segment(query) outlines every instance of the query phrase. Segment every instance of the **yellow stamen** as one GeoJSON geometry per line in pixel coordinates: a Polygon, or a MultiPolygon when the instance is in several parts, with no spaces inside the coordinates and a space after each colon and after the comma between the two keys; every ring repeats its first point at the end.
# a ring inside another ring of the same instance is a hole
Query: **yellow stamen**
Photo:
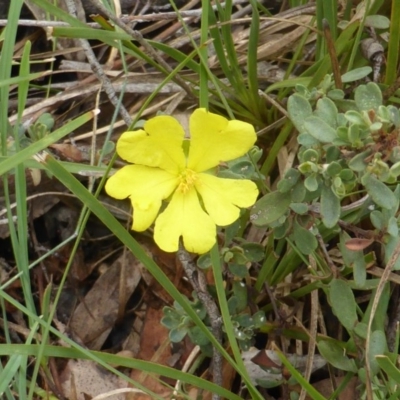
{"type": "Polygon", "coordinates": [[[189,191],[192,186],[193,186],[195,181],[197,180],[197,173],[189,169],[185,169],[180,175],[180,182],[178,186],[177,190],[183,193],[185,193],[189,191]]]}

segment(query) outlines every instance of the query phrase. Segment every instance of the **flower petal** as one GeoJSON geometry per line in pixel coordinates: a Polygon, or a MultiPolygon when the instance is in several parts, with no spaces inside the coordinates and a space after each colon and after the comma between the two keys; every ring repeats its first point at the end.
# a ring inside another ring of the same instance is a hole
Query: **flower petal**
{"type": "Polygon", "coordinates": [[[257,198],[259,192],[255,183],[249,180],[225,179],[203,173],[197,175],[198,178],[195,183],[196,189],[201,196],[206,210],[217,225],[221,226],[225,226],[234,222],[239,216],[240,211],[239,207],[248,207],[254,204],[257,198]]]}
{"type": "Polygon", "coordinates": [[[134,216],[132,229],[138,231],[144,231],[153,223],[160,209],[163,200],[170,196],[177,186],[179,182],[177,176],[161,169],[138,165],[130,165],[122,168],[107,180],[105,187],[106,192],[112,197],[119,199],[130,197],[132,205],[134,209],[134,216]]]}
{"type": "Polygon", "coordinates": [[[144,125],[144,130],[129,131],[122,134],[117,143],[117,153],[123,159],[129,162],[153,167],[157,167],[172,172],[176,172],[185,167],[185,157],[182,145],[184,135],[184,131],[182,127],[176,119],[170,116],[157,116],[147,121],[144,125]]]}
{"type": "Polygon", "coordinates": [[[205,171],[216,166],[221,162],[228,161],[239,157],[243,155],[252,147],[256,140],[256,136],[254,128],[251,124],[236,120],[229,121],[224,117],[208,112],[203,108],[194,111],[190,118],[190,132],[191,136],[188,160],[188,168],[198,172],[205,171]]]}
{"type": "Polygon", "coordinates": [[[193,188],[184,194],[178,190],[175,192],[170,202],[165,211],[160,214],[155,223],[154,236],[155,241],[162,250],[169,252],[177,251],[179,247],[179,239],[182,235],[184,246],[187,250],[198,254],[202,254],[210,250],[216,242],[216,227],[211,218],[201,207],[196,191],[193,188]]]}

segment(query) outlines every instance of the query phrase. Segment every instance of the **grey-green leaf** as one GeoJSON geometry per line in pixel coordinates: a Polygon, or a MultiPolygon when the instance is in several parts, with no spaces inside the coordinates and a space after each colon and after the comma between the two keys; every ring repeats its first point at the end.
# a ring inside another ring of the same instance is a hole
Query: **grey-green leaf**
{"type": "Polygon", "coordinates": [[[369,75],[372,71],[372,68],[369,66],[364,66],[366,67],[357,68],[347,72],[346,73],[342,75],[342,82],[345,83],[353,82],[364,78],[369,75]]]}
{"type": "Polygon", "coordinates": [[[303,96],[296,93],[289,97],[287,107],[289,116],[292,122],[299,132],[300,133],[304,133],[304,120],[308,117],[312,115],[312,109],[310,104],[308,100],[303,96]]]}
{"type": "Polygon", "coordinates": [[[382,93],[379,87],[376,83],[370,82],[367,84],[358,86],[355,91],[355,101],[358,108],[362,111],[367,111],[372,109],[377,110],[380,105],[382,105],[382,93]]]}
{"type": "Polygon", "coordinates": [[[298,248],[303,254],[308,255],[315,251],[318,245],[317,239],[316,238],[311,231],[303,227],[295,220],[293,235],[295,244],[298,248]]]}
{"type": "Polygon", "coordinates": [[[327,97],[322,97],[324,98],[319,99],[316,106],[316,110],[314,111],[314,115],[319,118],[328,123],[328,125],[334,128],[338,127],[337,126],[337,116],[338,112],[337,108],[335,104],[332,100],[327,97]]]}
{"type": "Polygon", "coordinates": [[[306,131],[320,142],[323,143],[331,143],[337,138],[336,129],[329,125],[322,119],[314,116],[309,116],[304,122],[303,126],[306,131]]]}
{"type": "Polygon", "coordinates": [[[332,341],[322,340],[318,342],[318,348],[320,353],[324,359],[336,368],[344,371],[357,372],[357,367],[354,360],[347,357],[344,353],[343,348],[338,345],[332,341]]]}
{"type": "Polygon", "coordinates": [[[376,29],[389,29],[390,25],[390,21],[386,16],[380,15],[370,15],[365,18],[365,26],[372,27],[376,29]]]}
{"type": "Polygon", "coordinates": [[[285,214],[288,209],[291,202],[291,198],[288,194],[277,191],[268,194],[261,198],[254,206],[251,212],[250,219],[252,223],[256,226],[263,227],[276,221],[285,214]]]}
{"type": "Polygon", "coordinates": [[[386,209],[392,209],[397,205],[398,201],[395,196],[393,192],[389,188],[389,187],[372,175],[370,175],[364,178],[364,185],[368,193],[371,197],[374,202],[379,206],[386,209]]]}
{"type": "Polygon", "coordinates": [[[321,194],[321,211],[322,221],[324,225],[328,228],[333,228],[337,223],[340,217],[341,208],[340,205],[340,200],[332,190],[331,187],[324,185],[323,184],[321,194]]]}
{"type": "Polygon", "coordinates": [[[380,330],[375,330],[377,331],[372,332],[370,340],[369,359],[370,366],[372,374],[375,375],[379,372],[380,368],[378,363],[375,357],[379,355],[384,355],[387,349],[386,336],[384,332],[380,330]]]}
{"type": "Polygon", "coordinates": [[[334,313],[337,317],[341,323],[348,331],[352,331],[358,321],[356,310],[357,307],[354,295],[351,289],[345,281],[338,279],[333,279],[330,284],[329,296],[331,305],[334,313]]]}

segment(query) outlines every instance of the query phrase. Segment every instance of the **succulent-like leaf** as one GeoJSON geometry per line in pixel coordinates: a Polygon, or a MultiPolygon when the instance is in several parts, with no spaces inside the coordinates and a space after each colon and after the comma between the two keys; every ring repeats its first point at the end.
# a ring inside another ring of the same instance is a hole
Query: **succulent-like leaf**
{"type": "Polygon", "coordinates": [[[303,96],[297,93],[296,93],[289,97],[287,107],[289,116],[292,122],[299,132],[300,133],[305,133],[304,126],[304,120],[308,117],[312,115],[312,109],[310,104],[308,100],[303,96]]]}
{"type": "Polygon", "coordinates": [[[364,66],[366,67],[357,68],[347,72],[346,73],[342,75],[342,82],[345,83],[353,82],[359,80],[363,79],[367,76],[372,72],[372,68],[369,66],[364,66]]]}
{"type": "Polygon", "coordinates": [[[357,367],[355,361],[346,356],[342,347],[332,341],[322,340],[318,342],[318,350],[325,360],[335,367],[341,370],[346,371],[353,372],[357,372],[357,367]]]}
{"type": "Polygon", "coordinates": [[[250,219],[255,226],[264,227],[276,221],[285,214],[288,209],[291,202],[291,197],[287,194],[278,191],[269,193],[256,202],[251,212],[250,219]]]}
{"type": "Polygon", "coordinates": [[[338,112],[337,108],[335,104],[332,100],[327,97],[323,97],[317,101],[316,110],[314,111],[314,115],[319,118],[325,121],[330,127],[337,128],[337,116],[338,112]]]}
{"type": "Polygon", "coordinates": [[[363,177],[363,183],[368,193],[371,197],[374,202],[379,206],[386,209],[391,209],[398,204],[398,200],[392,191],[384,183],[379,180],[374,176],[369,174],[369,175],[363,177]]]}
{"type": "Polygon", "coordinates": [[[337,138],[336,129],[329,125],[322,119],[314,116],[310,116],[304,120],[303,126],[306,132],[322,143],[331,143],[337,138]]]}
{"type": "Polygon", "coordinates": [[[340,200],[332,190],[331,187],[324,185],[323,184],[321,194],[321,211],[322,220],[323,224],[328,228],[333,228],[337,223],[340,217],[340,200]]]}
{"type": "Polygon", "coordinates": [[[380,370],[379,365],[375,357],[379,355],[383,355],[387,351],[387,347],[386,336],[384,332],[380,330],[376,330],[372,332],[370,340],[369,357],[369,362],[371,370],[373,376],[377,374],[380,370]]]}
{"type": "Polygon", "coordinates": [[[390,25],[390,21],[386,16],[380,15],[368,15],[365,19],[365,26],[371,27],[377,29],[382,29],[386,30],[389,29],[390,25]]]}
{"type": "Polygon", "coordinates": [[[351,159],[348,164],[349,168],[350,168],[354,171],[359,172],[361,172],[365,170],[367,166],[367,164],[364,160],[371,154],[371,150],[367,150],[363,152],[358,154],[351,159]]]}
{"type": "Polygon", "coordinates": [[[355,91],[355,100],[356,104],[360,111],[377,110],[380,105],[382,105],[382,93],[378,85],[372,81],[367,84],[358,86],[355,91]]]}
{"type": "Polygon", "coordinates": [[[348,331],[352,331],[358,321],[356,309],[357,309],[357,306],[354,295],[351,289],[348,284],[344,281],[339,279],[333,279],[330,284],[329,297],[331,306],[334,313],[341,323],[348,331]]]}
{"type": "Polygon", "coordinates": [[[313,233],[309,230],[303,227],[295,220],[293,234],[294,240],[298,248],[303,254],[308,255],[315,251],[318,246],[317,240],[313,233]]]}

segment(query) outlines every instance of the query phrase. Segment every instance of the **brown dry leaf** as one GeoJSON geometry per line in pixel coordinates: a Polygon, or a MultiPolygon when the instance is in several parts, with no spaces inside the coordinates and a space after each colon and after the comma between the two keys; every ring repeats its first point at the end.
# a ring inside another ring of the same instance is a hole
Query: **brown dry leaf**
{"type": "MultiPolygon", "coordinates": [[[[162,251],[153,243],[145,241],[147,242],[141,242],[142,247],[145,249],[147,254],[154,259],[155,262],[162,268],[164,272],[178,290],[183,294],[189,297],[191,296],[191,290],[188,285],[184,285],[183,276],[183,270],[179,263],[177,263],[176,256],[175,254],[167,253],[162,251]]],[[[147,269],[142,265],[140,265],[142,277],[144,281],[151,290],[153,294],[163,301],[164,303],[169,304],[170,300],[170,297],[161,284],[157,282],[147,269]]]]}
{"type": "MultiPolygon", "coordinates": [[[[140,359],[155,362],[160,365],[169,365],[169,361],[172,357],[170,341],[168,335],[168,329],[161,325],[160,321],[163,316],[162,308],[157,309],[149,307],[146,314],[142,331],[140,337],[140,351],[136,358],[140,359]]],[[[171,390],[151,375],[149,375],[139,370],[133,370],[130,377],[158,395],[167,399],[171,397],[171,390]]],[[[151,400],[152,398],[145,394],[137,394],[132,398],[135,400],[151,400]]]]}
{"type": "Polygon", "coordinates": [[[356,238],[350,238],[352,239],[348,239],[345,243],[345,247],[350,250],[353,251],[360,251],[365,249],[369,246],[374,242],[374,239],[356,238]]]}
{"type": "MultiPolygon", "coordinates": [[[[353,377],[349,382],[346,387],[341,393],[337,399],[338,400],[352,400],[357,398],[356,385],[357,387],[357,378],[353,377]]],[[[329,378],[320,381],[313,384],[313,387],[321,393],[324,397],[329,398],[333,393],[331,380],[329,378]]],[[[342,377],[338,378],[335,378],[336,383],[336,387],[341,384],[343,378],[342,377]]],[[[312,400],[308,395],[305,400],[312,400]]]]}
{"type": "MultiPolygon", "coordinates": [[[[260,44],[257,50],[257,59],[260,60],[270,59],[277,55],[281,55],[288,51],[290,51],[294,48],[295,44],[301,37],[307,29],[305,26],[309,25],[313,17],[308,15],[303,15],[283,23],[289,27],[292,22],[293,29],[289,31],[277,33],[263,32],[259,39],[260,44]]],[[[237,47],[238,54],[242,52],[246,54],[248,43],[247,39],[237,47]]],[[[242,64],[246,63],[247,55],[239,57],[238,63],[242,64]]]]}
{"type": "Polygon", "coordinates": [[[124,308],[127,301],[137,286],[141,278],[138,262],[131,253],[127,253],[117,259],[103,275],[101,275],[92,288],[86,295],[82,303],[76,309],[72,317],[71,324],[71,328],[76,335],[80,338],[85,345],[94,350],[100,349],[113,327],[118,315],[118,311],[121,307],[124,308]],[[125,284],[125,304],[120,304],[120,286],[121,282],[125,284]],[[122,271],[125,271],[125,276],[121,277],[122,271]]]}
{"type": "Polygon", "coordinates": [[[63,159],[75,162],[89,161],[87,156],[86,153],[82,152],[78,147],[72,144],[68,144],[62,143],[64,144],[52,144],[50,147],[56,151],[60,156],[63,159]]]}
{"type": "MultiPolygon", "coordinates": [[[[60,379],[64,396],[69,399],[85,400],[85,395],[91,398],[98,395],[110,392],[114,390],[127,387],[127,383],[108,371],[99,366],[94,362],[86,360],[69,360],[65,368],[60,375],[60,379]]],[[[126,398],[124,394],[114,395],[112,397],[108,397],[108,399],[117,400],[125,400],[126,398]]]]}

